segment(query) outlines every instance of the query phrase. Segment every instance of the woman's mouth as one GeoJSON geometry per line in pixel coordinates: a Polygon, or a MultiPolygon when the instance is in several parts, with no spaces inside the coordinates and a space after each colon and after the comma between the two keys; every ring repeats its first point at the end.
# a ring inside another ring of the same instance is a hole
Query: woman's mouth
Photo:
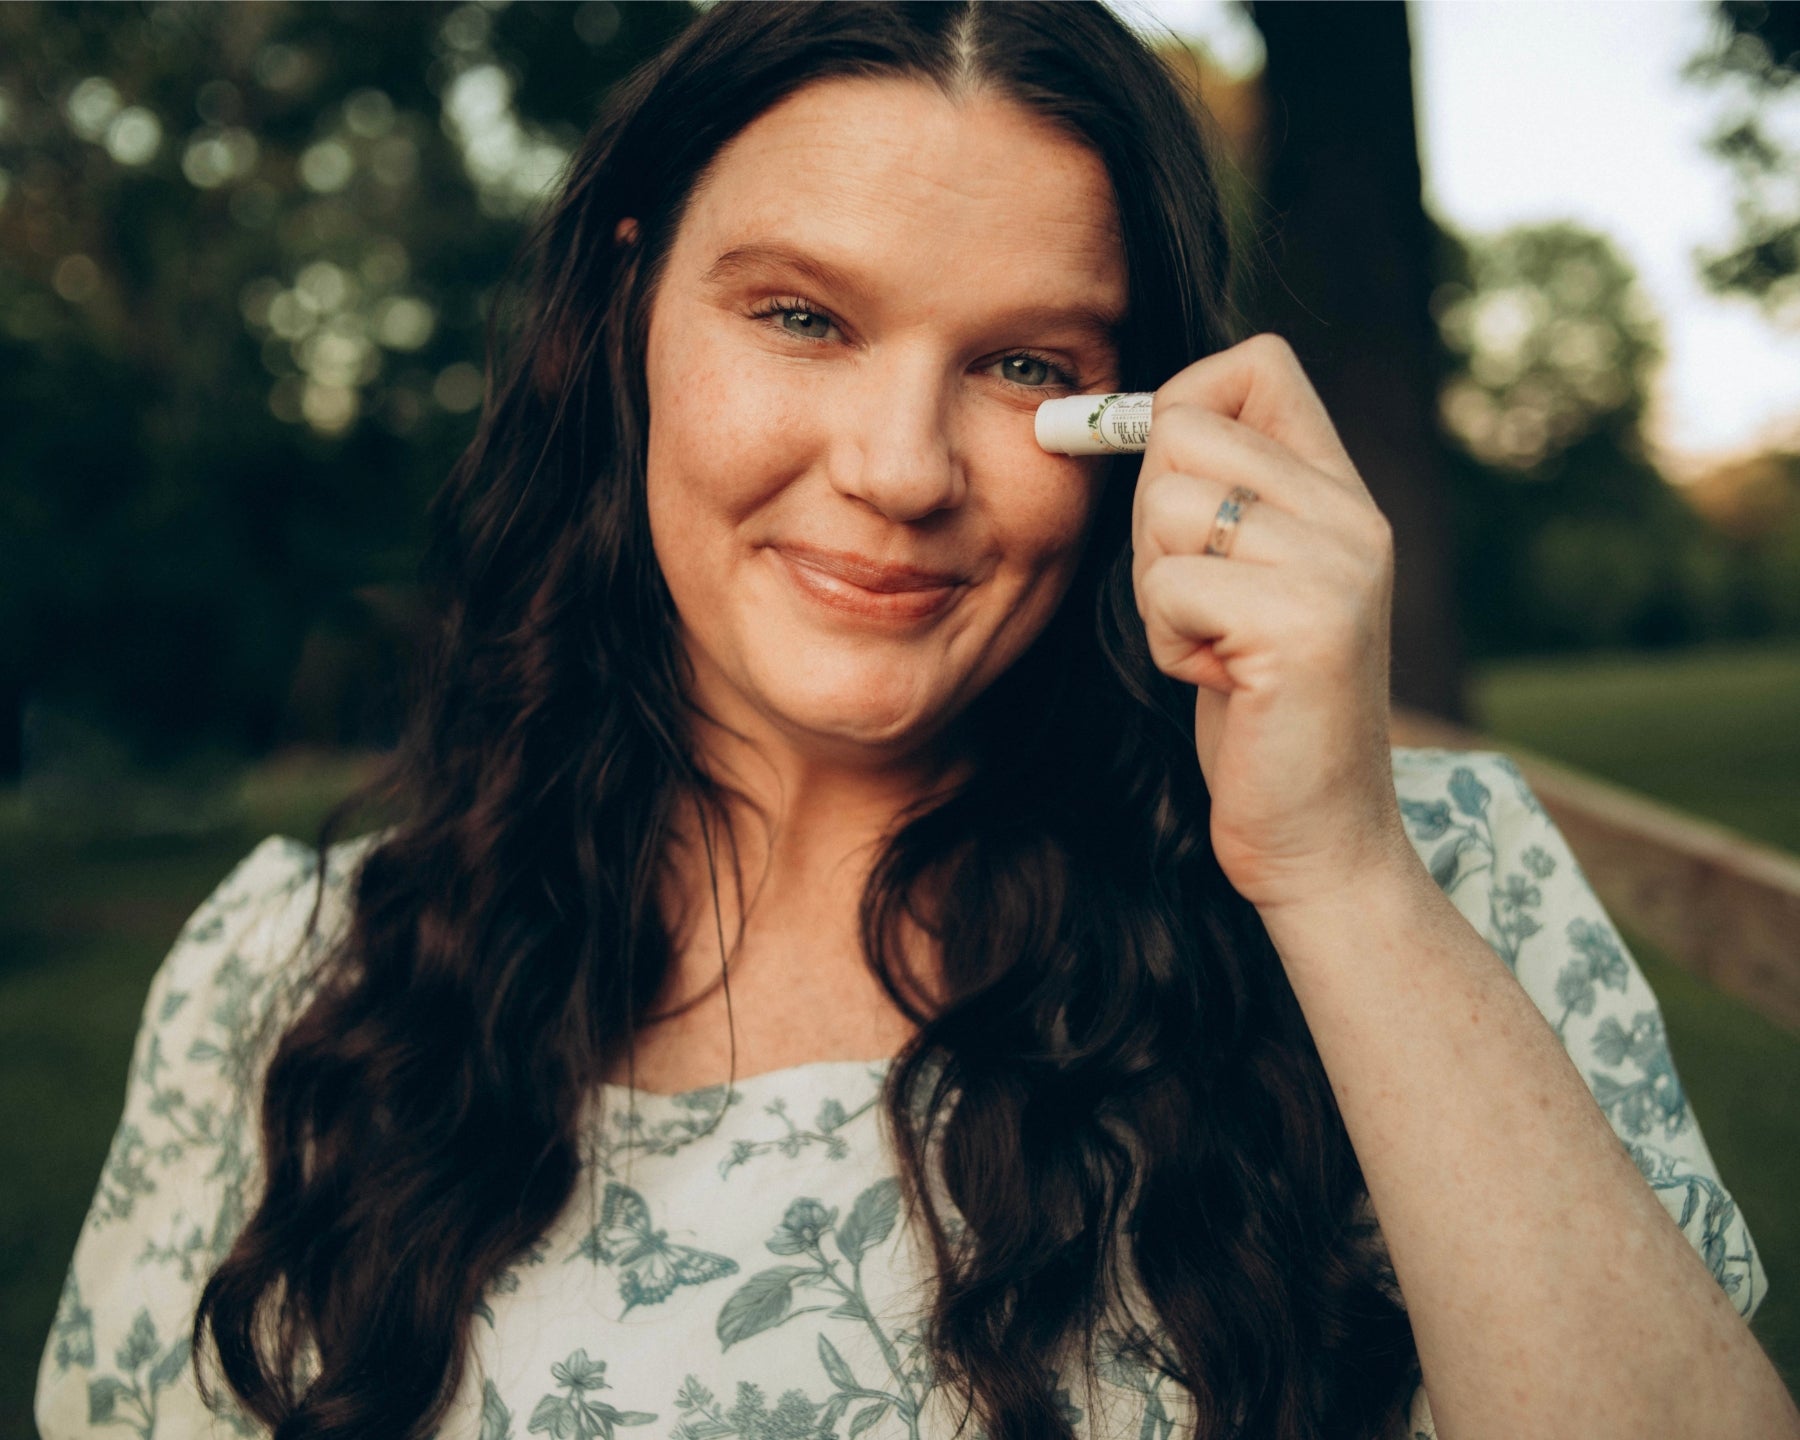
{"type": "Polygon", "coordinates": [[[965,582],[952,574],[904,565],[886,565],[861,556],[797,545],[770,546],[799,593],[838,612],[865,619],[898,623],[916,623],[944,611],[965,582]]]}

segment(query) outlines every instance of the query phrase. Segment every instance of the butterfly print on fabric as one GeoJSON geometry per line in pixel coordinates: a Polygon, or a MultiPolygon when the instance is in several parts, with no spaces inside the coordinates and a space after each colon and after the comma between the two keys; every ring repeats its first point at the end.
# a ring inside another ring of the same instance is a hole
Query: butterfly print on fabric
{"type": "Polygon", "coordinates": [[[723,1255],[667,1241],[667,1231],[653,1229],[648,1205],[637,1191],[617,1182],[608,1182],[603,1193],[600,1219],[566,1259],[582,1258],[613,1267],[618,1273],[620,1296],[626,1302],[622,1316],[634,1307],[661,1303],[682,1285],[698,1285],[738,1272],[737,1262],[723,1255]]]}

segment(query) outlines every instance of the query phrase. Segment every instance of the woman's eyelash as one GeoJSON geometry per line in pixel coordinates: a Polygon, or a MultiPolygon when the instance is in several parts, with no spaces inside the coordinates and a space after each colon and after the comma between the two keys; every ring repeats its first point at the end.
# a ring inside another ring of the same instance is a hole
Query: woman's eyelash
{"type": "MultiPolygon", "coordinates": [[[[801,297],[789,296],[765,301],[750,312],[756,318],[772,318],[797,312],[822,318],[835,325],[837,320],[829,311],[801,297]]],[[[1053,377],[1052,383],[1040,386],[1028,386],[1015,381],[1007,382],[1025,390],[1042,390],[1060,386],[1072,389],[1078,388],[1078,378],[1065,367],[1047,356],[1028,350],[1015,350],[1000,356],[999,360],[1026,359],[1043,364],[1053,377]]]]}

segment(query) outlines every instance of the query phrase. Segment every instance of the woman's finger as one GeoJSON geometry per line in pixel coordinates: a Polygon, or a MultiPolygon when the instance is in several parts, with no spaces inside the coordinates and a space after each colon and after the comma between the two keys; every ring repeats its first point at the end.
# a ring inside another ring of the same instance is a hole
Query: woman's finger
{"type": "MultiPolygon", "coordinates": [[[[1371,583],[1391,555],[1391,527],[1378,509],[1340,496],[1319,508],[1348,507],[1347,515],[1297,515],[1260,499],[1242,506],[1227,558],[1263,571],[1290,566],[1321,582],[1352,592],[1371,583]]],[[[1165,556],[1186,555],[1203,556],[1231,487],[1222,480],[1161,469],[1139,484],[1132,512],[1132,572],[1135,579],[1165,556]]],[[[1268,472],[1250,478],[1267,487],[1268,472]]]]}
{"type": "Polygon", "coordinates": [[[1145,462],[1146,469],[1166,468],[1254,489],[1262,502],[1324,525],[1357,528],[1375,508],[1365,489],[1353,491],[1340,479],[1328,474],[1280,442],[1245,424],[1194,402],[1164,403],[1157,413],[1145,462]]]}
{"type": "Polygon", "coordinates": [[[1137,602],[1154,662],[1163,672],[1186,682],[1223,690],[1274,678],[1234,672],[1233,662],[1308,678],[1307,693],[1330,694],[1333,686],[1319,683],[1330,672],[1356,668],[1382,638],[1368,631],[1377,608],[1360,604],[1360,596],[1334,580],[1290,566],[1246,566],[1234,558],[1168,553],[1134,575],[1137,602]]]}
{"type": "Polygon", "coordinates": [[[1194,403],[1239,421],[1283,445],[1353,492],[1368,493],[1324,406],[1290,345],[1276,334],[1261,333],[1186,366],[1154,393],[1152,435],[1164,404],[1194,403]]]}
{"type": "MultiPolygon", "coordinates": [[[[1164,469],[1139,483],[1131,519],[1134,575],[1165,554],[1201,554],[1212,535],[1222,503],[1230,495],[1232,486],[1217,478],[1164,469]]],[[[1258,566],[1278,565],[1314,547],[1315,527],[1279,507],[1259,502],[1244,505],[1229,551],[1231,558],[1258,566]]]]}

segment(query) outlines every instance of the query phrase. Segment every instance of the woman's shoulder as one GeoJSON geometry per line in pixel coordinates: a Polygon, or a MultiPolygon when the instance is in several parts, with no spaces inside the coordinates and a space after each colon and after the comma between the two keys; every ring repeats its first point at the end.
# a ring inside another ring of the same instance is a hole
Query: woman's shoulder
{"type": "Polygon", "coordinates": [[[1554,831],[1553,823],[1516,763],[1502,751],[1397,746],[1392,749],[1393,779],[1408,837],[1438,884],[1453,900],[1466,901],[1474,897],[1461,893],[1476,875],[1486,875],[1491,883],[1498,880],[1502,852],[1535,830],[1554,831]]]}
{"type": "Polygon", "coordinates": [[[163,1415],[181,1433],[212,1433],[213,1420],[193,1390],[186,1339],[199,1286],[229,1248],[254,1201],[258,1175],[257,1111],[263,1072],[283,1017],[290,1015],[348,912],[352,879],[379,831],[319,850],[285,835],[271,835],[254,847],[220,880],[183,925],[149,987],[126,1078],[123,1109],[77,1243],[40,1366],[36,1411],[45,1437],[83,1435],[144,1408],[163,1415]]]}
{"type": "Polygon", "coordinates": [[[1447,798],[1461,808],[1466,805],[1480,809],[1482,802],[1476,785],[1487,788],[1498,779],[1508,799],[1515,800],[1528,810],[1541,812],[1541,806],[1515,761],[1501,750],[1392,745],[1392,770],[1396,787],[1403,798],[1447,798]]]}
{"type": "Polygon", "coordinates": [[[266,1026],[291,1013],[313,978],[317,960],[339,935],[350,910],[350,891],[358,866],[378,835],[365,835],[330,846],[323,857],[313,845],[277,833],[258,843],[220,880],[183,925],[152,980],[143,1009],[131,1078],[133,1087],[166,1071],[178,1073],[184,1084],[251,1086],[252,1056],[267,1045],[266,1026]],[[235,1063],[226,1071],[219,1065],[226,1057],[235,1063]]]}
{"type": "Polygon", "coordinates": [[[303,938],[311,938],[313,951],[328,940],[333,928],[348,912],[349,888],[362,859],[381,835],[372,832],[330,846],[323,856],[313,845],[282,834],[271,834],[249,851],[218,883],[181,928],[157,978],[163,984],[201,979],[232,963],[260,976],[285,965],[303,938]],[[317,925],[309,925],[315,898],[320,902],[317,925]]]}
{"type": "Polygon", "coordinates": [[[1557,1004],[1557,992],[1569,955],[1620,948],[1614,928],[1566,840],[1512,758],[1498,751],[1396,746],[1393,753],[1394,783],[1408,838],[1436,884],[1484,938],[1547,1013],[1557,1004]]]}
{"type": "Polygon", "coordinates": [[[127,1077],[124,1114],[87,1223],[90,1229],[133,1217],[139,1198],[155,1192],[154,1171],[173,1168],[199,1151],[238,1148],[225,1116],[244,1111],[259,1080],[271,1022],[302,994],[350,910],[350,889],[358,866],[378,834],[361,836],[329,847],[325,855],[300,840],[275,833],[255,845],[214,887],[183,924],[148,986],[127,1077]]]}

